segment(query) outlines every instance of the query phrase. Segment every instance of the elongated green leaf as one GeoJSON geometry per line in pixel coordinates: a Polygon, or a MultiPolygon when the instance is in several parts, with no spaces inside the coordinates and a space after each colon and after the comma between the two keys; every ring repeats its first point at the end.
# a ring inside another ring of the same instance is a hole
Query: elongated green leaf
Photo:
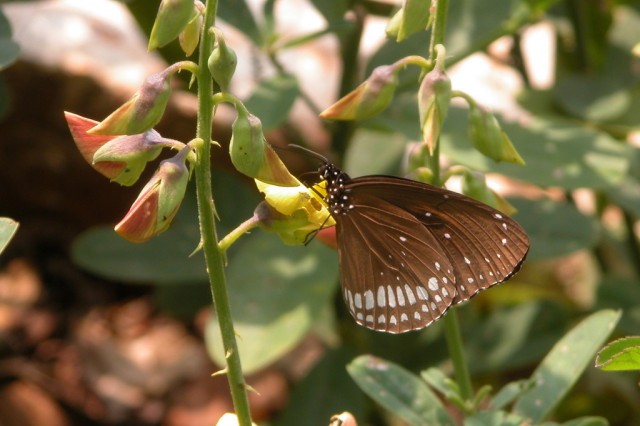
{"type": "Polygon", "coordinates": [[[260,82],[249,99],[246,100],[245,105],[251,113],[259,117],[265,130],[269,130],[275,128],[284,122],[287,118],[290,110],[299,93],[299,89],[296,77],[290,76],[279,75],[270,79],[260,82]]]}
{"type": "Polygon", "coordinates": [[[411,425],[434,425],[445,426],[454,424],[438,399],[425,383],[416,376],[396,364],[368,355],[357,358],[348,365],[347,370],[352,377],[364,392],[385,408],[411,425]]]}
{"type": "Polygon", "coordinates": [[[521,426],[526,424],[525,419],[520,416],[502,411],[482,410],[464,419],[463,426],[494,426],[498,425],[503,426],[521,426]]]}
{"type": "Polygon", "coordinates": [[[313,367],[309,374],[296,385],[290,398],[288,404],[275,426],[327,426],[331,416],[344,411],[349,411],[358,419],[363,418],[365,401],[363,394],[346,372],[346,365],[353,358],[353,354],[343,349],[327,353],[321,361],[313,367]]]}
{"type": "Polygon", "coordinates": [[[567,393],[578,379],[592,359],[598,349],[613,330],[621,315],[620,311],[602,310],[591,315],[576,326],[557,343],[534,372],[532,376],[535,386],[530,390],[524,393],[516,402],[513,412],[518,415],[529,418],[532,423],[537,423],[546,418],[567,393]]]}
{"type": "Polygon", "coordinates": [[[635,336],[633,337],[627,337],[613,341],[605,346],[598,354],[596,361],[596,367],[608,371],[640,370],[640,337],[635,336]]]}
{"type": "Polygon", "coordinates": [[[571,420],[562,424],[554,422],[545,422],[540,424],[539,426],[608,426],[609,422],[604,418],[600,417],[588,416],[571,420]]]}
{"type": "Polygon", "coordinates": [[[567,203],[559,203],[549,200],[541,200],[509,199],[510,203],[518,210],[516,220],[526,229],[531,241],[531,248],[528,256],[529,260],[547,259],[565,255],[579,250],[593,247],[598,242],[600,231],[600,225],[595,219],[584,215],[577,210],[574,206],[567,203]]]}
{"type": "MultiPolygon", "coordinates": [[[[250,373],[270,364],[292,349],[311,328],[331,299],[337,284],[337,257],[334,251],[316,242],[306,246],[285,246],[275,235],[261,232],[251,235],[235,255],[227,270],[228,288],[240,353],[245,373],[250,373]]],[[[206,336],[208,350],[220,364],[224,366],[224,355],[217,318],[213,316],[207,325],[206,336]]]]}
{"type": "Polygon", "coordinates": [[[510,382],[501,388],[491,400],[490,404],[490,408],[497,409],[502,409],[513,402],[516,398],[520,397],[523,393],[532,387],[535,384],[529,380],[520,380],[518,381],[510,382]]]}
{"type": "Polygon", "coordinates": [[[0,217],[0,254],[8,244],[15,234],[19,226],[19,223],[9,218],[4,217],[0,217]]]}

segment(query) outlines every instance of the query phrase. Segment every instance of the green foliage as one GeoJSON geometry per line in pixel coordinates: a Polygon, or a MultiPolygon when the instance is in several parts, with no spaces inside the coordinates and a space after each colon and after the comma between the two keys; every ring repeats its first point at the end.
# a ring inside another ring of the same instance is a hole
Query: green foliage
{"type": "MultiPolygon", "coordinates": [[[[640,122],[640,81],[630,49],[640,40],[640,13],[637,8],[615,1],[599,6],[589,2],[562,2],[555,0],[450,1],[445,42],[449,66],[505,36],[519,35],[528,23],[543,19],[555,28],[558,42],[556,80],[552,87],[539,91],[527,85],[526,69],[518,69],[526,84],[517,101],[526,114],[517,122],[498,116],[497,124],[506,134],[527,166],[498,163],[476,151],[469,136],[470,119],[467,109],[452,105],[443,124],[439,148],[446,165],[462,166],[473,172],[499,174],[530,187],[539,187],[555,196],[520,194],[510,200],[531,240],[531,249],[522,274],[459,309],[468,364],[479,390],[472,398],[465,400],[444,361],[448,360],[441,326],[437,324],[423,332],[400,336],[379,335],[355,327],[340,303],[334,307],[338,271],[335,253],[314,242],[307,247],[285,247],[274,237],[258,230],[238,241],[227,253],[228,289],[245,372],[253,372],[277,362],[311,332],[316,332],[331,347],[317,365],[295,386],[289,403],[275,424],[327,424],[331,414],[350,409],[362,423],[380,424],[382,417],[417,425],[456,425],[447,409],[457,411],[465,426],[538,424],[542,425],[593,426],[609,424],[605,418],[592,416],[603,411],[597,402],[583,410],[570,407],[554,416],[554,411],[571,392],[576,385],[611,332],[637,335],[640,328],[640,248],[633,226],[640,217],[640,152],[625,141],[640,122]],[[579,273],[550,282],[544,272],[571,273],[571,261],[577,253],[589,253],[598,260],[597,288],[590,294],[579,273]],[[583,208],[575,190],[588,190],[595,201],[592,209],[583,208]],[[345,373],[344,367],[362,391],[379,405],[368,407],[345,373]],[[577,303],[571,292],[586,293],[592,303],[577,303]],[[480,379],[497,388],[489,396],[480,379]],[[608,221],[609,211],[625,219],[608,221]],[[524,373],[537,365],[530,378],[524,373]]],[[[200,253],[190,256],[200,241],[194,196],[186,199],[170,230],[145,245],[133,246],[123,242],[106,229],[91,230],[74,244],[74,257],[84,268],[113,279],[157,284],[156,299],[163,308],[185,317],[203,305],[207,277],[200,253]]],[[[279,53],[332,32],[345,53],[360,41],[351,2],[315,0],[311,2],[326,21],[326,28],[286,40],[277,32],[273,1],[265,3],[262,20],[254,17],[244,1],[219,1],[219,17],[245,34],[265,60],[271,61],[276,75],[262,76],[245,105],[270,130],[295,128],[287,119],[296,100],[309,100],[308,89],[299,85],[294,62],[279,64],[279,53]]],[[[326,126],[332,132],[332,153],[352,176],[415,172],[407,153],[422,136],[416,98],[422,68],[409,66],[398,75],[400,83],[390,106],[380,114],[363,122],[326,126]]],[[[220,219],[219,236],[226,235],[252,212],[260,197],[248,186],[216,175],[214,193],[220,219]]],[[[344,67],[344,82],[410,55],[426,56],[431,33],[412,29],[403,42],[388,39],[366,59],[363,69],[344,67]]],[[[638,369],[638,337],[615,340],[600,352],[596,366],[606,370],[638,369]]],[[[207,347],[216,361],[225,364],[217,318],[213,315],[207,327],[207,347]]],[[[13,58],[2,48],[3,24],[0,19],[0,64],[13,58]]],[[[524,57],[514,48],[509,59],[520,64],[524,57]]],[[[357,13],[377,13],[368,1],[357,13]]],[[[635,386],[633,375],[620,377],[635,386]]],[[[354,85],[339,88],[344,94],[354,85]]]]}
{"type": "MultiPolygon", "coordinates": [[[[490,399],[487,408],[477,411],[465,418],[464,424],[472,426],[538,424],[549,416],[552,410],[561,400],[582,374],[598,348],[613,330],[620,316],[619,312],[603,310],[589,316],[560,339],[527,381],[510,382],[490,399]],[[503,409],[513,404],[513,412],[508,412],[503,409]]],[[[420,378],[393,363],[371,356],[360,356],[349,364],[348,371],[364,392],[385,408],[411,425],[443,425],[454,424],[439,400],[430,388],[436,389],[446,400],[456,405],[464,404],[456,385],[437,369],[433,368],[423,371],[420,378]]],[[[602,418],[582,418],[563,424],[568,425],[592,425],[609,424],[602,418]]],[[[481,388],[476,397],[475,405],[483,401],[489,388],[481,388]]]]}
{"type": "MultiPolygon", "coordinates": [[[[239,337],[238,343],[244,370],[249,373],[269,365],[291,350],[314,325],[334,293],[337,275],[337,264],[335,255],[331,250],[316,243],[303,248],[284,246],[276,236],[262,233],[252,237],[234,257],[227,270],[228,280],[234,284],[228,289],[233,311],[235,330],[239,337]]],[[[219,364],[224,365],[225,354],[220,342],[219,327],[214,316],[207,326],[207,348],[219,364]]]]}

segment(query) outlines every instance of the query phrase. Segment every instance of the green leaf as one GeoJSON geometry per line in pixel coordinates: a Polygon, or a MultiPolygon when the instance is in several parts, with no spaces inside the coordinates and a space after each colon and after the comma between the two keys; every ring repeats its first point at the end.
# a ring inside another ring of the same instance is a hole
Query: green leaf
{"type": "Polygon", "coordinates": [[[577,418],[561,424],[554,422],[545,422],[540,424],[539,426],[609,426],[609,421],[601,417],[587,416],[585,417],[577,418]]]}
{"type": "Polygon", "coordinates": [[[262,44],[262,37],[261,32],[245,0],[219,0],[217,9],[219,16],[222,20],[238,29],[254,42],[257,46],[262,44]]]}
{"type": "MultiPolygon", "coordinates": [[[[568,321],[568,313],[556,304],[545,302],[534,302],[532,303],[523,303],[495,311],[487,320],[482,321],[472,318],[468,319],[469,324],[465,331],[465,341],[470,370],[475,373],[483,373],[508,369],[522,368],[541,359],[561,336],[568,321]]],[[[512,291],[518,291],[515,287],[512,291]]],[[[505,286],[511,285],[506,282],[505,286]]]]}
{"type": "Polygon", "coordinates": [[[602,310],[591,315],[576,326],[557,343],[533,373],[531,378],[535,382],[535,386],[520,397],[515,404],[513,412],[518,415],[529,418],[533,423],[537,423],[548,417],[554,408],[564,397],[582,374],[596,352],[615,327],[621,315],[620,311],[602,310]]]}
{"type": "MultiPolygon", "coordinates": [[[[133,244],[119,237],[111,227],[99,227],[88,230],[75,240],[72,247],[72,257],[77,264],[87,270],[111,279],[150,284],[170,285],[208,282],[202,252],[193,254],[200,241],[195,194],[188,190],[177,214],[168,230],[143,244],[133,244]]],[[[218,229],[219,236],[224,235],[245,218],[249,217],[259,201],[258,194],[229,174],[215,173],[213,181],[217,211],[221,219],[218,229]]],[[[243,239],[230,250],[229,256],[232,257],[237,246],[242,245],[243,239]]]]}
{"type": "Polygon", "coordinates": [[[397,173],[406,147],[406,141],[401,135],[363,129],[358,129],[351,140],[346,152],[344,162],[344,169],[348,171],[349,175],[354,177],[373,174],[392,174],[397,173]]]}
{"type": "Polygon", "coordinates": [[[634,336],[632,337],[627,337],[616,340],[606,345],[598,354],[596,360],[596,367],[606,371],[617,371],[640,370],[640,337],[634,336]]]}
{"type": "Polygon", "coordinates": [[[0,217],[0,253],[2,253],[13,237],[17,231],[19,223],[14,220],[10,218],[4,217],[0,217]]]}
{"type": "Polygon", "coordinates": [[[331,416],[344,411],[348,411],[353,414],[356,419],[362,418],[364,414],[365,399],[354,382],[346,373],[346,364],[353,358],[353,354],[348,351],[343,349],[328,352],[299,383],[297,383],[291,395],[287,406],[280,417],[275,423],[276,426],[327,426],[331,416]]]}
{"type": "Polygon", "coordinates": [[[385,408],[411,425],[437,425],[442,426],[455,425],[436,396],[423,381],[400,366],[373,356],[365,355],[357,358],[348,365],[347,370],[352,377],[364,392],[385,408]]]}
{"type": "Polygon", "coordinates": [[[430,11],[430,3],[422,0],[405,0],[402,9],[397,13],[401,13],[390,21],[395,24],[393,28],[387,27],[387,32],[388,36],[395,36],[397,42],[401,42],[413,34],[417,32],[426,30],[430,11]],[[392,29],[392,33],[388,34],[390,29],[392,29]]]}
{"type": "Polygon", "coordinates": [[[622,81],[598,76],[569,75],[559,80],[556,84],[554,92],[558,104],[569,113],[584,120],[599,121],[609,121],[620,117],[630,108],[632,96],[629,87],[625,87],[622,81]]]}
{"type": "Polygon", "coordinates": [[[502,411],[482,410],[464,419],[463,425],[466,426],[521,426],[528,423],[520,416],[502,411]]]}
{"type": "Polygon", "coordinates": [[[12,33],[10,23],[1,9],[0,10],[0,71],[6,68],[16,61],[21,50],[16,42],[12,40],[12,33]]]}
{"type": "Polygon", "coordinates": [[[640,288],[637,279],[611,276],[604,276],[601,280],[597,292],[596,300],[598,309],[620,309],[623,313],[622,317],[618,325],[618,329],[623,333],[630,334],[636,334],[640,328],[640,306],[637,301],[640,300],[640,288]]]}
{"type": "Polygon", "coordinates": [[[631,176],[626,176],[621,182],[614,186],[608,187],[605,190],[608,197],[626,211],[632,214],[636,217],[640,217],[640,182],[635,178],[631,176]]]}
{"type": "Polygon", "coordinates": [[[507,383],[492,397],[488,407],[495,409],[502,409],[513,402],[526,391],[531,388],[534,384],[531,380],[526,379],[507,383]]]}
{"type": "Polygon", "coordinates": [[[496,163],[473,149],[468,141],[467,130],[467,112],[457,108],[451,108],[443,129],[442,151],[454,161],[482,171],[499,173],[541,186],[556,186],[569,190],[584,187],[598,189],[620,182],[628,170],[631,149],[603,132],[551,119],[533,119],[524,127],[511,123],[501,122],[501,125],[526,163],[525,167],[507,163],[496,163]]]}
{"type": "MultiPolygon", "coordinates": [[[[334,251],[318,243],[314,243],[307,246],[284,246],[276,235],[260,232],[252,235],[242,246],[230,263],[227,272],[229,286],[228,290],[232,308],[235,330],[239,337],[238,345],[245,373],[251,373],[274,362],[298,344],[319,318],[322,310],[330,301],[336,289],[338,272],[336,255],[334,251]]],[[[217,318],[213,316],[207,325],[206,336],[208,350],[219,364],[224,365],[224,353],[217,318]]]]}
{"type": "Polygon", "coordinates": [[[546,199],[541,200],[509,199],[510,203],[519,211],[514,217],[527,232],[531,241],[531,248],[528,256],[528,260],[548,259],[565,255],[583,249],[593,247],[599,241],[600,226],[598,221],[579,212],[573,205],[566,203],[559,203],[546,199]]]}
{"type": "Polygon", "coordinates": [[[285,121],[299,93],[299,89],[297,80],[294,76],[282,75],[278,75],[270,79],[260,82],[250,97],[246,100],[245,105],[250,112],[259,117],[265,130],[273,129],[277,127],[285,121]]]}

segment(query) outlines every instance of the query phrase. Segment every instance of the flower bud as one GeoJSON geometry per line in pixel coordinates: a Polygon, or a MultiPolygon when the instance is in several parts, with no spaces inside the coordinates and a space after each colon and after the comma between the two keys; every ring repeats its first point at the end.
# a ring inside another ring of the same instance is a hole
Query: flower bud
{"type": "Polygon", "coordinates": [[[300,245],[306,243],[309,235],[321,228],[331,226],[335,224],[328,211],[320,194],[323,194],[324,187],[317,185],[312,190],[301,183],[295,187],[285,187],[269,184],[256,180],[257,189],[264,194],[265,198],[264,202],[268,207],[266,211],[271,213],[266,216],[261,215],[263,228],[277,233],[286,245],[300,245]]]}
{"type": "Polygon", "coordinates": [[[433,70],[426,74],[421,83],[418,94],[418,101],[421,130],[424,142],[427,146],[431,154],[434,150],[439,138],[443,122],[448,112],[451,96],[451,83],[449,78],[445,72],[437,66],[433,70]]]}
{"type": "Polygon", "coordinates": [[[193,0],[162,0],[149,39],[148,50],[150,51],[163,46],[174,40],[185,28],[192,19],[196,13],[193,0]]]}
{"type": "Polygon", "coordinates": [[[386,33],[389,38],[395,38],[397,42],[401,42],[416,32],[426,30],[429,24],[429,10],[432,2],[422,0],[405,0],[402,8],[390,19],[386,29],[386,33]]]}
{"type": "Polygon", "coordinates": [[[89,130],[89,134],[104,135],[126,135],[142,133],[154,127],[161,119],[169,99],[171,91],[169,78],[175,71],[170,67],[161,72],[148,76],[142,86],[129,100],[96,126],[89,130]]]}
{"type": "Polygon", "coordinates": [[[244,109],[238,108],[237,117],[232,126],[232,135],[229,148],[231,160],[235,168],[242,173],[248,176],[271,184],[283,186],[296,186],[301,183],[290,173],[277,155],[266,141],[262,129],[262,125],[259,119],[244,109]]]}
{"type": "Polygon", "coordinates": [[[113,181],[125,186],[129,186],[136,182],[143,170],[147,162],[154,160],[160,153],[163,147],[174,147],[183,145],[177,141],[163,138],[158,132],[152,129],[142,134],[117,136],[88,135],[87,130],[95,126],[97,122],[65,111],[65,116],[73,138],[80,152],[86,161],[96,170],[113,181]]]}
{"type": "Polygon", "coordinates": [[[168,228],[180,205],[185,193],[189,177],[189,170],[185,163],[186,158],[191,148],[184,148],[173,158],[163,161],[154,175],[143,189],[125,217],[116,225],[115,231],[124,238],[132,242],[143,242],[159,234],[168,228]]]}
{"type": "Polygon", "coordinates": [[[361,120],[369,118],[383,111],[391,102],[396,89],[398,85],[398,80],[397,76],[398,68],[392,65],[386,65],[375,68],[369,78],[352,91],[325,110],[319,116],[325,119],[344,120],[361,120]]]}
{"type": "Polygon", "coordinates": [[[195,50],[199,42],[202,29],[202,25],[203,19],[201,13],[196,13],[195,15],[189,22],[184,29],[179,35],[179,43],[181,48],[186,56],[190,56],[195,50]]]}
{"type": "Polygon", "coordinates": [[[208,67],[213,78],[220,87],[223,92],[227,92],[228,90],[231,79],[235,71],[237,64],[237,58],[235,53],[232,49],[228,47],[221,31],[214,29],[216,37],[216,45],[208,59],[208,67]]]}
{"type": "Polygon", "coordinates": [[[355,417],[349,412],[345,411],[338,415],[336,415],[331,418],[331,422],[328,426],[358,426],[355,417]]]}
{"type": "MultiPolygon", "coordinates": [[[[225,413],[218,421],[215,426],[239,426],[239,421],[235,413],[225,413]]],[[[258,426],[254,423],[252,423],[252,426],[258,426]]]]}
{"type": "Polygon", "coordinates": [[[486,185],[486,181],[484,175],[479,175],[466,170],[463,174],[462,187],[462,192],[466,195],[471,197],[497,209],[508,215],[515,214],[516,210],[511,204],[498,194],[493,191],[486,185]]]}
{"type": "Polygon", "coordinates": [[[470,123],[469,134],[470,139],[474,147],[481,153],[497,162],[504,161],[524,165],[525,162],[516,150],[509,138],[502,129],[497,119],[493,114],[474,105],[470,105],[469,118],[470,123]]]}

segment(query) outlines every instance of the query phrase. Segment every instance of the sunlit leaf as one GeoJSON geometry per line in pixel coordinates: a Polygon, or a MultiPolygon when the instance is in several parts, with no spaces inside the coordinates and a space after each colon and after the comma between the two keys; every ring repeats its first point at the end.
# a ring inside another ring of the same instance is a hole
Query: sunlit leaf
{"type": "Polygon", "coordinates": [[[546,418],[572,387],[592,360],[595,354],[607,337],[611,334],[621,315],[620,311],[604,310],[592,314],[576,326],[559,341],[536,369],[531,377],[535,385],[518,399],[514,407],[514,413],[529,418],[531,422],[538,423],[546,418]]]}
{"type": "MultiPolygon", "coordinates": [[[[262,231],[251,235],[235,255],[227,270],[228,290],[232,308],[235,331],[239,337],[238,344],[245,373],[253,372],[272,363],[294,347],[312,327],[333,295],[337,284],[337,257],[334,251],[318,243],[314,243],[307,246],[286,246],[274,235],[262,231]]],[[[224,354],[217,317],[213,316],[207,326],[206,333],[208,350],[220,365],[224,365],[224,354]]]]}
{"type": "Polygon", "coordinates": [[[640,370],[640,337],[634,336],[619,339],[609,343],[599,352],[596,361],[596,367],[606,371],[640,370]]]}
{"type": "Polygon", "coordinates": [[[357,358],[349,364],[347,368],[348,372],[364,392],[385,408],[411,425],[434,425],[445,426],[454,424],[439,400],[436,396],[422,380],[396,364],[371,356],[365,355],[357,358]]]}

